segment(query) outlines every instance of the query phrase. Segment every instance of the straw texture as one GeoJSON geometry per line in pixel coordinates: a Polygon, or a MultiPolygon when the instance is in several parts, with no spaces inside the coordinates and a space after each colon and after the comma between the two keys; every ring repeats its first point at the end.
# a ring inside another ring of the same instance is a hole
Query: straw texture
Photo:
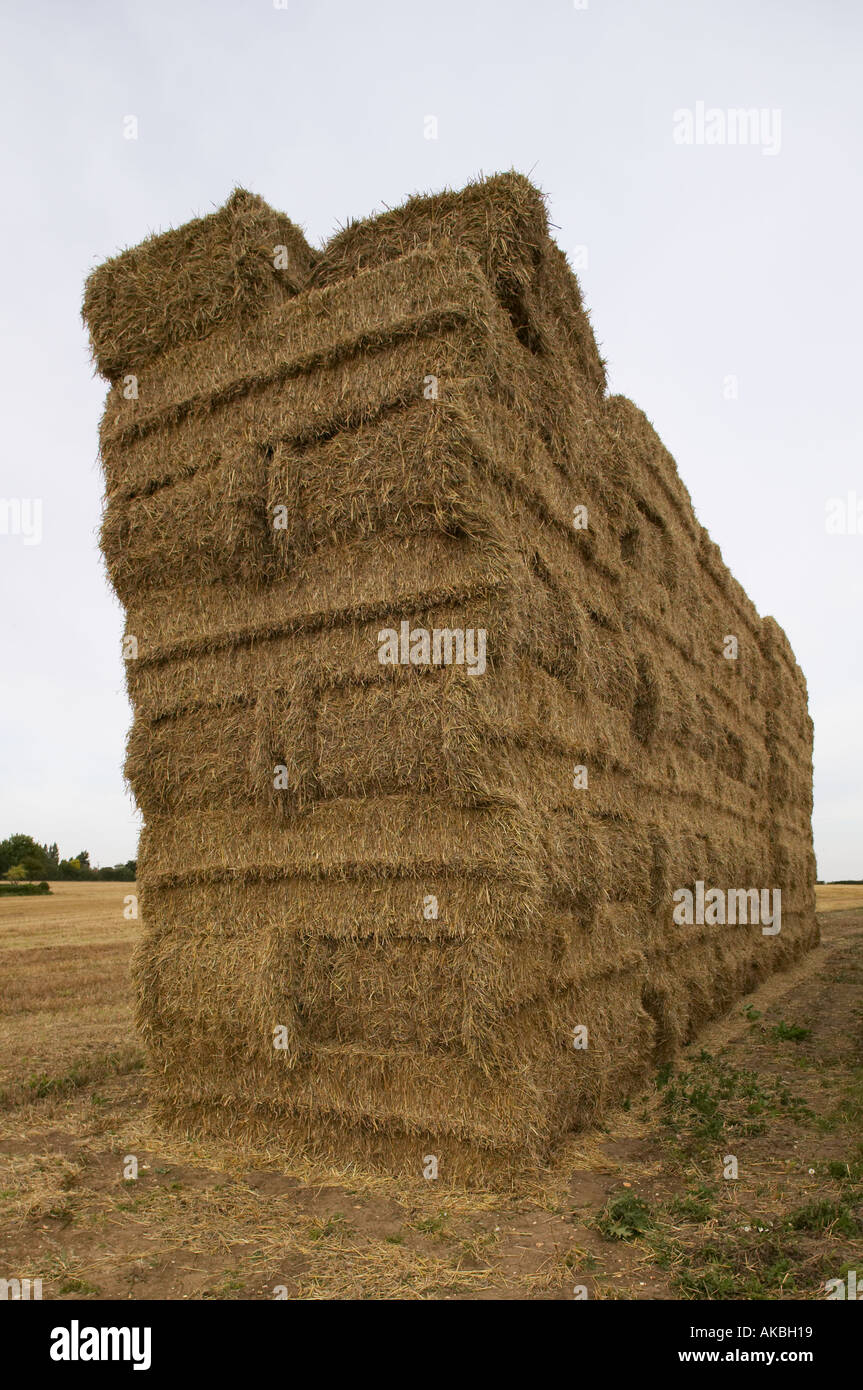
{"type": "Polygon", "coordinates": [[[98,367],[111,383],[100,435],[106,488],[102,551],[135,644],[126,675],[135,712],[126,772],[146,821],[139,856],[145,934],[135,964],[138,1009],[166,1119],[189,1128],[258,1136],[338,1160],[417,1172],[434,1153],[442,1176],[477,1182],[541,1163],[559,1137],[625,1095],[746,990],[816,942],[811,807],[812,730],[804,681],[781,629],[757,614],[698,521],[674,463],[641,411],[606,392],[605,371],[575,279],[550,237],[542,196],[523,176],[508,173],[350,225],[316,253],[289,221],[241,190],[220,211],[109,260],[89,278],[84,309],[98,367]],[[781,928],[674,920],[674,892],[701,881],[708,888],[782,890],[781,928]],[[289,269],[273,268],[275,244],[287,245],[289,269]]]}

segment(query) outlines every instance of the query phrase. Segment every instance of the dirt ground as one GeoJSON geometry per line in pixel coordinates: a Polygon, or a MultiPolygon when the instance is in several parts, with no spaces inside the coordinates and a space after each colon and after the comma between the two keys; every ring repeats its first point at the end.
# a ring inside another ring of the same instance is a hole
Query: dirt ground
{"type": "Polygon", "coordinates": [[[151,1119],[145,1060],[131,1023],[127,965],[139,924],[122,916],[131,884],[56,884],[53,897],[0,900],[0,1278],[42,1278],[45,1299],[256,1299],[490,1299],[799,1299],[824,1298],[824,1280],[863,1270],[863,887],[818,888],[822,944],[802,962],[746,998],[596,1129],[573,1136],[534,1185],[510,1191],[469,1193],[431,1182],[286,1166],[277,1152],[192,1141],[162,1131],[151,1119]],[[138,1179],[123,1177],[129,1156],[138,1159],[138,1179]]]}

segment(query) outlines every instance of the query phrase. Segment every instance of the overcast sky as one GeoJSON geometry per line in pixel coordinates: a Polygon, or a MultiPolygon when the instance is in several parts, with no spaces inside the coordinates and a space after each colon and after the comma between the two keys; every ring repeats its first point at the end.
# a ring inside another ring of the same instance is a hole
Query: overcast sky
{"type": "Polygon", "coordinates": [[[120,655],[121,611],[108,590],[97,548],[101,495],[96,438],[105,387],[93,373],[79,311],[85,275],[116,250],[220,206],[239,182],[291,216],[318,245],[343,221],[397,204],[407,196],[512,167],[530,174],[548,194],[557,240],[576,265],[614,390],[630,396],[647,413],[676,459],[699,516],[758,609],[783,625],[807,678],[815,726],[815,833],[820,877],[862,877],[863,531],[827,532],[827,502],[863,492],[861,404],[861,7],[852,0],[656,0],[434,0],[283,0],[146,0],[5,2],[0,47],[2,122],[2,499],[42,499],[42,540],[0,533],[4,616],[0,836],[20,830],[105,864],[134,855],[138,823],[120,774],[129,716],[120,655]],[[737,107],[762,113],[750,143],[730,142],[737,107]],[[128,115],[138,117],[138,140],[123,138],[128,115]]]}

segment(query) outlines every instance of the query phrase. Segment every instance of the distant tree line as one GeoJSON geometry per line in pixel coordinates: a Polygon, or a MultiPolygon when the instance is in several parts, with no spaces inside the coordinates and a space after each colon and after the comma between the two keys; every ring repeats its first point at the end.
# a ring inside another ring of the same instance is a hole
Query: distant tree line
{"type": "Polygon", "coordinates": [[[0,878],[11,882],[77,880],[135,881],[136,873],[136,861],[132,860],[109,867],[93,868],[88,851],[82,850],[69,859],[60,859],[57,844],[41,845],[28,835],[17,834],[0,841],[0,878]]]}

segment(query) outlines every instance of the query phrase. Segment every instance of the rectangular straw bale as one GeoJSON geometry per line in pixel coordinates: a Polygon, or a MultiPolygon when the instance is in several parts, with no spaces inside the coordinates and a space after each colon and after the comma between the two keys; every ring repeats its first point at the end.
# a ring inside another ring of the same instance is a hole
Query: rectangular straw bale
{"type": "MultiPolygon", "coordinates": [[[[525,641],[514,599],[503,584],[496,595],[466,585],[466,598],[430,604],[423,593],[407,596],[401,612],[381,610],[376,617],[357,619],[341,608],[333,615],[339,624],[288,622],[283,632],[244,635],[241,628],[236,646],[224,641],[220,632],[201,642],[191,628],[182,630],[187,644],[169,650],[154,642],[149,656],[141,643],[137,659],[126,662],[127,682],[138,713],[148,719],[249,699],[249,692],[274,693],[297,688],[298,681],[308,693],[326,685],[385,680],[396,683],[412,680],[419,669],[410,665],[380,665],[381,631],[409,615],[412,627],[424,626],[430,633],[479,624],[485,628],[488,661],[499,667],[514,659],[514,643],[525,641]]],[[[175,638],[179,629],[172,626],[170,635],[175,638]]],[[[167,634],[163,626],[157,636],[167,634]]],[[[171,596],[165,596],[166,610],[171,596]]]]}
{"type": "Polygon", "coordinates": [[[538,932],[558,942],[573,936],[572,923],[556,923],[541,917],[537,880],[516,883],[504,865],[486,861],[480,871],[465,873],[465,857],[461,853],[450,867],[446,861],[434,866],[404,862],[385,877],[376,874],[379,865],[372,863],[368,874],[357,868],[352,877],[329,878],[305,866],[306,873],[291,878],[291,866],[278,863],[258,871],[255,877],[183,880],[164,886],[152,884],[141,895],[146,919],[158,922],[160,931],[217,931],[229,925],[239,933],[288,933],[306,939],[317,936],[334,941],[372,941],[381,946],[396,940],[434,941],[443,945],[477,936],[490,939],[519,938],[512,950],[523,956],[525,941],[538,932]]]}
{"type": "Polygon", "coordinates": [[[169,232],[156,235],[102,264],[87,280],[82,314],[89,328],[94,357],[101,373],[110,379],[137,368],[182,340],[200,339],[228,320],[240,326],[266,303],[280,303],[302,290],[317,258],[300,231],[288,218],[270,209],[262,199],[238,187],[221,210],[169,232]],[[285,248],[278,258],[276,247],[285,248]]]}
{"type": "Polygon", "coordinates": [[[513,589],[511,564],[493,551],[485,555],[460,538],[423,534],[386,536],[358,541],[311,556],[307,564],[292,576],[267,588],[260,585],[204,586],[190,591],[164,590],[155,598],[147,593],[128,607],[127,634],[135,636],[138,644],[137,660],[154,661],[225,648],[294,632],[322,631],[356,623],[368,623],[409,612],[487,598],[513,589]]]}
{"type": "MultiPolygon", "coordinates": [[[[266,979],[270,1026],[290,1017],[297,1052],[318,1045],[353,1044],[376,1048],[409,1047],[423,1053],[454,1049],[471,1058],[491,1062],[499,1051],[508,1013],[555,989],[578,968],[575,957],[568,959],[566,945],[544,933],[527,955],[510,937],[494,937],[480,931],[434,941],[422,936],[335,938],[314,932],[302,934],[275,924],[268,936],[255,929],[248,936],[229,922],[219,928],[162,931],[147,947],[147,961],[159,960],[165,977],[185,983],[181,990],[193,1003],[182,1024],[189,1028],[192,1017],[205,1031],[230,1017],[229,998],[216,987],[226,950],[249,962],[253,979],[266,979]],[[203,976],[213,980],[213,989],[200,992],[196,988],[203,976]]],[[[166,1010],[159,1027],[170,1027],[173,1021],[166,1010]]]]}
{"type": "Polygon", "coordinates": [[[268,572],[273,562],[272,532],[266,509],[267,460],[264,451],[251,446],[167,487],[138,495],[132,500],[109,498],[102,516],[101,546],[113,588],[123,601],[130,604],[140,593],[162,588],[176,589],[192,582],[205,585],[236,580],[251,582],[268,572]]]}
{"type": "Polygon", "coordinates": [[[108,436],[130,437],[206,410],[270,383],[282,383],[289,390],[292,381],[361,356],[370,356],[405,340],[415,340],[460,330],[471,341],[490,335],[496,306],[473,258],[455,249],[449,257],[432,258],[421,252],[357,277],[346,285],[311,293],[281,304],[260,315],[248,331],[239,337],[230,324],[213,332],[202,342],[185,343],[144,364],[137,376],[134,395],[120,382],[108,394],[103,429],[108,436]]]}
{"type": "Polygon", "coordinates": [[[340,880],[413,877],[451,871],[471,876],[494,875],[501,860],[508,863],[513,886],[541,892],[536,856],[535,833],[517,812],[502,806],[479,807],[442,804],[432,797],[415,794],[316,803],[288,824],[280,822],[267,811],[242,821],[215,808],[189,816],[152,817],[142,832],[140,853],[145,881],[166,886],[185,880],[254,879],[259,877],[301,875],[310,878],[340,880]],[[406,846],[421,846],[421,853],[407,855],[406,846]]]}
{"type": "Polygon", "coordinates": [[[508,314],[520,343],[530,352],[544,351],[548,357],[564,344],[593,391],[600,394],[605,388],[605,372],[575,278],[548,235],[548,221],[542,196],[523,176],[513,172],[477,182],[458,192],[411,198],[401,207],[364,221],[354,221],[330,240],[315,268],[314,283],[331,284],[355,275],[360,269],[398,257],[414,249],[452,242],[476,254],[485,277],[508,314]]]}
{"type": "Polygon", "coordinates": [[[170,1105],[179,1070],[195,1080],[182,1091],[190,1102],[207,1108],[221,1104],[228,1119],[232,1112],[248,1115],[252,1096],[264,1107],[278,1106],[284,1114],[308,1114],[311,1122],[328,1111],[350,1125],[369,1121],[446,1145],[451,1136],[471,1136],[481,1147],[503,1141],[540,1154],[572,1121],[590,1119],[608,1098],[610,1086],[628,1090],[643,1073],[653,1025],[641,1002],[641,972],[587,977],[571,992],[532,1003],[519,1010],[519,1027],[500,1034],[499,1043],[507,1050],[491,1068],[451,1052],[421,1053],[409,1048],[378,1048],[362,1044],[317,1044],[279,1053],[273,1050],[270,1031],[261,1026],[255,1058],[246,1060],[246,1038],[228,1044],[229,1057],[244,1059],[241,1074],[211,1047],[210,1028],[197,1026],[193,1014],[178,1028],[170,1016],[161,1017],[151,1039],[158,1070],[165,1076],[159,1095],[170,1105]],[[574,1050],[571,1037],[576,1024],[586,1027],[595,1047],[574,1050]]]}

